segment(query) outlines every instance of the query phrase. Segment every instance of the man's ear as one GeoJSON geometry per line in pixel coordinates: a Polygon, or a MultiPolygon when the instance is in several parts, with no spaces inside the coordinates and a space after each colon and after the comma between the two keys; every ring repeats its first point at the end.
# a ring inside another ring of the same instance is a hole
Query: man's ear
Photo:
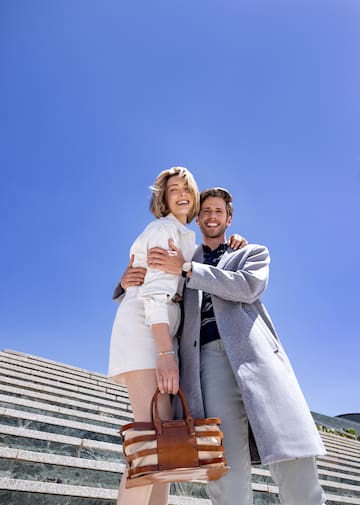
{"type": "Polygon", "coordinates": [[[199,226],[199,218],[197,215],[195,221],[198,226],[199,226]]]}
{"type": "Polygon", "coordinates": [[[226,222],[226,228],[227,228],[231,225],[232,217],[233,216],[228,216],[226,222]]]}

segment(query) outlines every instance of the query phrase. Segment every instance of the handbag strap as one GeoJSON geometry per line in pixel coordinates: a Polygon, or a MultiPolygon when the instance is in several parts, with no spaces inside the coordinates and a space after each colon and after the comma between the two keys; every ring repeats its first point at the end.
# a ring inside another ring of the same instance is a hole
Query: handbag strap
{"type": "MultiPolygon", "coordinates": [[[[157,402],[160,391],[158,387],[155,392],[151,401],[150,414],[154,424],[156,432],[160,435],[162,432],[162,422],[159,415],[158,410],[158,404],[157,402]]],[[[193,435],[195,431],[194,425],[195,423],[193,416],[192,416],[187,402],[184,394],[180,388],[179,389],[177,395],[179,396],[182,404],[183,414],[183,418],[188,426],[189,434],[193,435]]]]}

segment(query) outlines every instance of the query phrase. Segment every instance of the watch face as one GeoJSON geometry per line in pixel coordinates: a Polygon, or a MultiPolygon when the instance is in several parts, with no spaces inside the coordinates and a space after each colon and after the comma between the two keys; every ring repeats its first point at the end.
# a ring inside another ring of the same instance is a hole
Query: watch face
{"type": "Polygon", "coordinates": [[[191,270],[192,266],[191,262],[185,262],[182,267],[182,270],[186,272],[189,272],[191,270]]]}

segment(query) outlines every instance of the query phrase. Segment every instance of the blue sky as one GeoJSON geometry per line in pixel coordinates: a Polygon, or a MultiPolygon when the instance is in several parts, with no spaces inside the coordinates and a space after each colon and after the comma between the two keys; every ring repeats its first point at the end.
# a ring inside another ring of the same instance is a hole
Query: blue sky
{"type": "Polygon", "coordinates": [[[269,288],[262,298],[270,312],[312,410],[330,415],[360,411],[359,384],[359,336],[360,96],[360,3],[356,0],[249,0],[149,1],[80,0],[0,0],[0,181],[0,268],[1,290],[0,317],[0,349],[14,349],[106,374],[109,339],[116,306],[111,299],[112,290],[128,262],[128,248],[152,217],[148,210],[151,182],[160,171],[174,165],[186,165],[194,174],[201,189],[219,184],[233,191],[235,212],[231,231],[245,235],[249,241],[269,246],[272,260],[269,288]]]}

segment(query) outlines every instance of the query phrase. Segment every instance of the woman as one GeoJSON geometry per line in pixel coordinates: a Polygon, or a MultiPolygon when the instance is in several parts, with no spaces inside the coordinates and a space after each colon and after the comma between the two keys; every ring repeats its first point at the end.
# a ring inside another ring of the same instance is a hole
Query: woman
{"type": "MultiPolygon", "coordinates": [[[[111,337],[109,364],[109,378],[117,383],[126,384],[135,421],[151,421],[149,408],[151,399],[157,386],[164,393],[177,393],[179,385],[179,376],[175,336],[180,320],[180,307],[173,300],[179,280],[178,276],[164,273],[153,269],[147,269],[143,285],[128,287],[116,314],[111,337]]],[[[197,185],[191,173],[184,167],[174,167],[160,172],[152,188],[150,210],[157,219],[151,222],[134,242],[130,250],[134,267],[146,267],[147,250],[155,246],[168,248],[169,238],[181,249],[187,262],[191,260],[195,247],[195,233],[185,226],[197,215],[199,204],[199,193],[197,185]]],[[[120,483],[117,505],[166,505],[168,501],[168,484],[163,484],[126,488],[126,472],[120,483]]],[[[169,395],[161,395],[158,403],[160,416],[164,419],[171,419],[169,395]]]]}
{"type": "MultiPolygon", "coordinates": [[[[150,402],[156,388],[165,393],[177,393],[179,385],[179,376],[175,335],[180,321],[180,306],[173,301],[180,277],[147,267],[147,250],[153,247],[168,249],[169,238],[180,248],[186,261],[191,261],[195,248],[195,233],[186,227],[198,213],[199,205],[199,194],[197,185],[191,173],[184,167],[174,167],[160,172],[152,188],[150,210],[157,219],[151,222],[135,241],[130,250],[130,266],[135,272],[147,268],[144,280],[140,274],[139,282],[130,277],[131,281],[126,283],[126,291],[122,298],[114,322],[110,345],[109,378],[117,383],[126,385],[135,421],[150,421],[150,402]]],[[[126,489],[126,471],[120,483],[117,505],[166,505],[168,501],[169,484],[157,484],[126,489]]],[[[161,395],[158,401],[160,418],[171,419],[171,413],[169,395],[161,395]]],[[[229,241],[235,249],[239,247],[243,238],[235,235],[229,241]]]]}

